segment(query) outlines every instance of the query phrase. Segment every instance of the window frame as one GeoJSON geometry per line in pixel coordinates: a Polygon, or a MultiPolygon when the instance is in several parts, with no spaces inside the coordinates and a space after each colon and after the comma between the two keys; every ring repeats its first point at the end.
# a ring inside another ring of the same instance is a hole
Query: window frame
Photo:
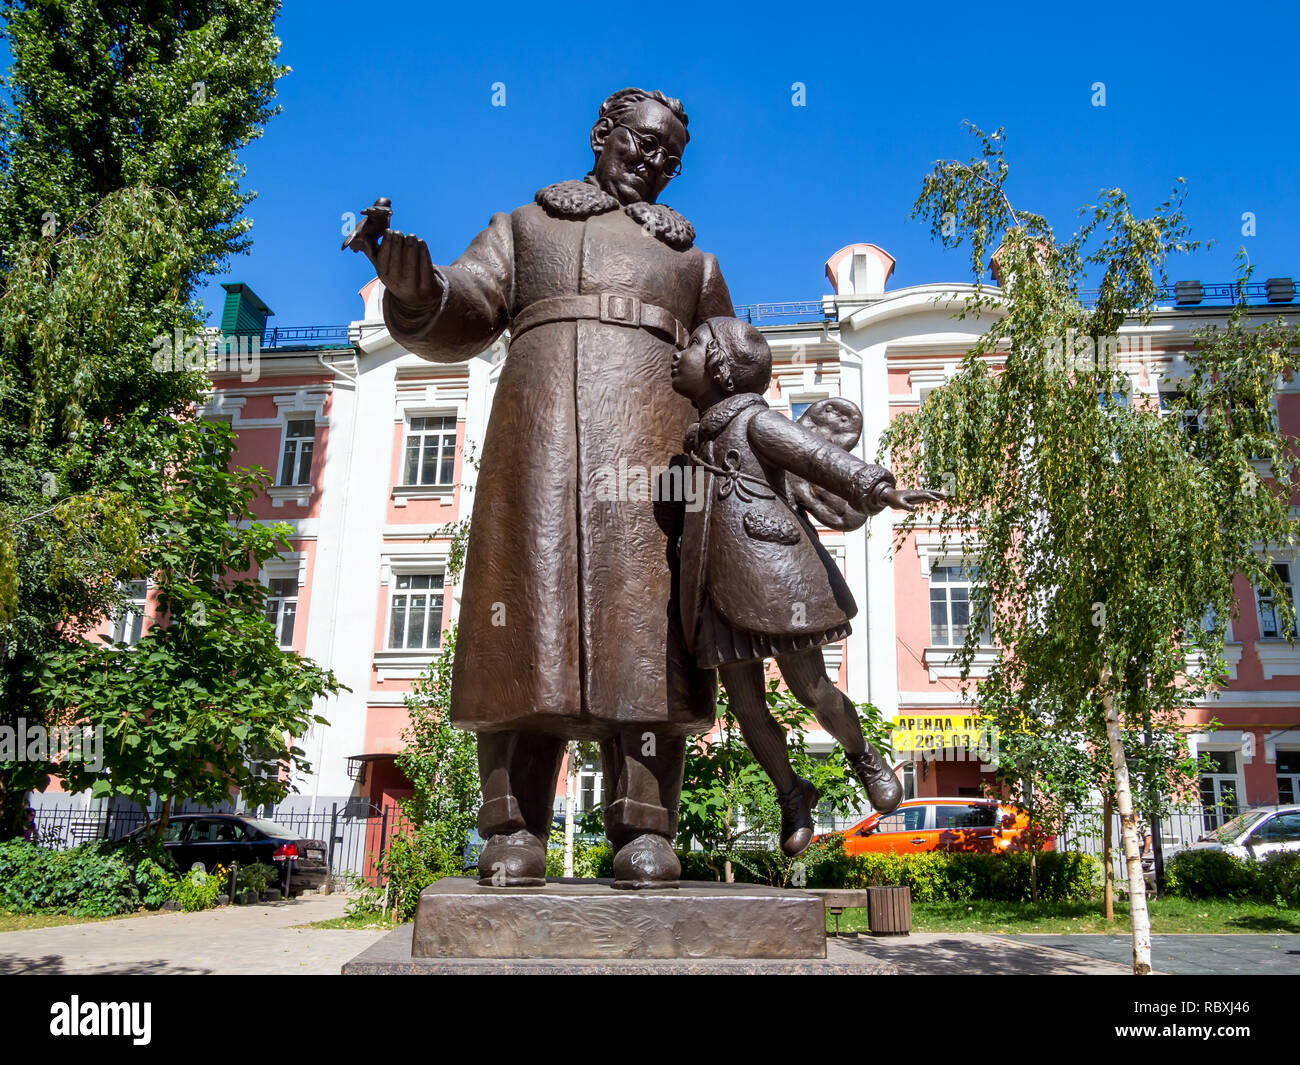
{"type": "Polygon", "coordinates": [[[1279,804],[1295,804],[1300,803],[1300,749],[1292,747],[1280,747],[1276,750],[1275,773],[1276,781],[1278,788],[1278,798],[1279,804]],[[1281,767],[1281,760],[1285,756],[1289,763],[1293,757],[1295,761],[1295,771],[1284,771],[1281,767]],[[1291,790],[1291,797],[1286,799],[1282,798],[1282,784],[1284,780],[1288,782],[1291,790]]]}
{"type": "Polygon", "coordinates": [[[445,567],[430,566],[426,568],[395,569],[388,583],[388,588],[384,647],[384,651],[434,655],[441,651],[443,630],[442,619],[446,606],[447,585],[445,567]],[[414,594],[423,594],[426,599],[423,630],[426,640],[430,634],[430,627],[433,622],[432,613],[428,608],[428,600],[436,595],[438,605],[434,643],[430,645],[410,646],[408,640],[410,617],[410,602],[404,604],[403,641],[400,646],[393,642],[394,633],[393,622],[396,605],[395,600],[400,596],[409,598],[414,594]],[[427,588],[401,587],[401,581],[422,576],[427,576],[440,580],[436,586],[431,585],[427,588]]]}
{"type": "MultiPolygon", "coordinates": [[[[965,640],[953,640],[952,631],[956,626],[952,616],[953,599],[949,593],[944,596],[946,616],[945,626],[948,642],[940,642],[935,638],[933,614],[935,604],[934,593],[939,589],[965,588],[967,592],[966,602],[968,617],[966,628],[970,629],[973,600],[972,591],[979,586],[978,577],[968,577],[964,580],[936,580],[936,575],[941,571],[957,569],[965,573],[978,573],[978,569],[965,560],[937,559],[932,562],[927,575],[929,614],[929,630],[927,646],[945,649],[958,649],[964,646],[965,640]]],[[[990,608],[986,613],[980,635],[979,647],[992,647],[990,608]]]]}
{"type": "Polygon", "coordinates": [[[312,474],[315,455],[316,432],[318,427],[318,419],[314,412],[286,412],[281,438],[276,487],[291,487],[314,486],[312,474]],[[309,435],[291,435],[292,426],[310,420],[313,429],[309,435]],[[290,461],[295,472],[293,480],[285,480],[286,465],[290,461]],[[291,460],[289,451],[292,443],[294,453],[291,460]],[[302,467],[305,460],[306,464],[305,478],[302,467]],[[301,447],[305,441],[306,447],[301,447]]]}
{"type": "Polygon", "coordinates": [[[1208,832],[1221,827],[1245,809],[1245,791],[1243,761],[1245,752],[1240,744],[1232,745],[1200,745],[1197,750],[1198,757],[1203,754],[1231,754],[1235,760],[1233,773],[1216,772],[1197,772],[1197,792],[1203,812],[1204,830],[1208,832]],[[1205,802],[1205,789],[1208,783],[1211,787],[1215,802],[1209,803],[1205,802]],[[1222,794],[1224,790],[1231,790],[1233,803],[1225,804],[1222,794]]]}
{"type": "MultiPolygon", "coordinates": [[[[1255,585],[1256,617],[1258,628],[1258,639],[1263,640],[1287,641],[1288,635],[1280,631],[1280,620],[1277,616],[1275,603],[1270,592],[1268,598],[1269,607],[1273,612],[1274,629],[1278,630],[1272,635],[1266,635],[1264,621],[1265,589],[1255,585]]],[[[1281,561],[1270,561],[1275,570],[1285,566],[1287,577],[1282,583],[1288,590],[1293,613],[1291,637],[1296,637],[1296,622],[1300,619],[1295,615],[1300,614],[1296,607],[1297,603],[1292,560],[1281,561]]]]}
{"type": "Polygon", "coordinates": [[[456,466],[460,436],[458,414],[454,411],[416,411],[407,411],[404,421],[399,473],[397,488],[434,489],[452,489],[456,482],[456,466]],[[439,479],[426,482],[420,479],[430,461],[426,442],[432,437],[436,437],[438,441],[437,453],[433,460],[439,479]],[[417,438],[421,440],[414,480],[409,479],[409,457],[412,441],[417,438]],[[415,420],[441,419],[446,424],[436,429],[422,428],[417,430],[414,426],[415,420]],[[443,464],[450,457],[450,469],[445,481],[440,478],[443,464]],[[447,452],[448,441],[450,445],[449,456],[447,452]]]}
{"type": "Polygon", "coordinates": [[[274,626],[278,648],[284,650],[292,650],[294,646],[293,641],[297,628],[298,607],[301,591],[301,584],[296,575],[291,576],[269,576],[267,584],[269,592],[265,601],[268,614],[275,607],[275,617],[265,618],[274,626]],[[290,617],[290,634],[287,642],[283,636],[284,622],[286,615],[284,607],[291,603],[293,608],[290,617]],[[293,582],[294,590],[292,595],[277,594],[276,585],[283,582],[293,582]]]}
{"type": "Polygon", "coordinates": [[[110,618],[110,630],[109,634],[113,647],[123,643],[128,648],[136,646],[145,633],[145,622],[148,617],[148,595],[151,583],[148,578],[121,582],[119,586],[123,592],[129,592],[134,585],[144,585],[139,596],[131,596],[128,600],[129,605],[114,610],[110,618]],[[126,641],[128,619],[133,617],[138,619],[137,631],[134,639],[126,641]]]}

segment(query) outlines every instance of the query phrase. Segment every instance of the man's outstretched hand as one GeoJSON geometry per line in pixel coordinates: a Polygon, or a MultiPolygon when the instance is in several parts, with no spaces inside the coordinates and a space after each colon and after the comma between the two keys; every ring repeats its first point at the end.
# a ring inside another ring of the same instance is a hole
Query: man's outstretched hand
{"type": "Polygon", "coordinates": [[[416,306],[437,302],[441,294],[430,253],[424,240],[389,228],[392,215],[390,200],[381,197],[373,206],[362,211],[363,218],[344,242],[343,247],[364,253],[371,262],[385,287],[400,303],[416,306]]]}

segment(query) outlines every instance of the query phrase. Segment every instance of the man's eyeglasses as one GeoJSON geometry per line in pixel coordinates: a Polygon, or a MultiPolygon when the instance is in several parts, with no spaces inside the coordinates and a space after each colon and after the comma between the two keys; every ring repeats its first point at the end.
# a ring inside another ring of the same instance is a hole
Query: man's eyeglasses
{"type": "Polygon", "coordinates": [[[667,154],[666,150],[653,135],[642,133],[626,125],[621,125],[631,136],[640,154],[646,161],[659,166],[664,175],[671,178],[679,174],[682,167],[682,161],[680,157],[667,154]]]}

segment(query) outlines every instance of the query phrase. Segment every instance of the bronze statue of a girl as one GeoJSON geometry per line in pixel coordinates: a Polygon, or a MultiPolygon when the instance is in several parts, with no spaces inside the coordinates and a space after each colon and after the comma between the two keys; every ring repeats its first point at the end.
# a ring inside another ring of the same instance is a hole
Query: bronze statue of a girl
{"type": "Polygon", "coordinates": [[[943,496],[935,491],[898,489],[890,472],[849,454],[862,422],[854,404],[842,399],[825,401],[799,424],[770,409],[764,399],[771,377],[771,352],[759,331],[736,318],[714,317],[697,327],[686,347],[672,356],[672,388],[693,402],[700,419],[686,434],[689,462],[703,471],[702,506],[685,512],[680,544],[680,605],[687,643],[701,669],[716,667],[747,744],[777,789],[782,813],[781,847],[793,857],[811,842],[817,789],[794,773],[787,754],[786,733],[767,711],[764,660],[774,657],[788,688],[846,750],[848,761],[877,811],[892,811],[901,799],[901,784],[876,749],[866,742],[852,701],[827,677],[821,647],[845,639],[857,607],[840,571],[822,545],[805,511],[845,529],[888,506],[907,510],[943,496]]]}

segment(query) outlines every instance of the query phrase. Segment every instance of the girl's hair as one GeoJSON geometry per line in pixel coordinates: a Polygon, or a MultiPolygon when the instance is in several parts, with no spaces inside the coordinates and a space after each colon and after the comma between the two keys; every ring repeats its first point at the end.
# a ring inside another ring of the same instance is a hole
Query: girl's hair
{"type": "Polygon", "coordinates": [[[721,389],[728,393],[756,393],[761,395],[767,391],[771,377],[771,354],[768,344],[760,332],[749,324],[733,317],[717,317],[707,320],[714,338],[706,346],[706,368],[721,389]]]}

